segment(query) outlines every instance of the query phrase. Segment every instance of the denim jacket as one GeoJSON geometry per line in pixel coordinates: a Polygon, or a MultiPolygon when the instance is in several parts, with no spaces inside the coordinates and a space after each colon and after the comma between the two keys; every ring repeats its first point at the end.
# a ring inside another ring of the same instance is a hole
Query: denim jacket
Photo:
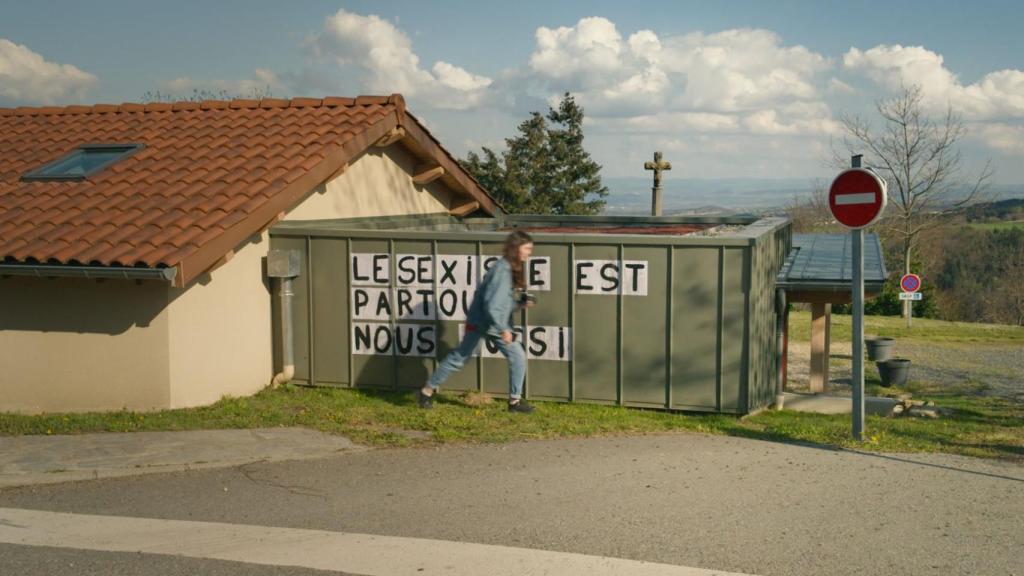
{"type": "Polygon", "coordinates": [[[511,266],[505,258],[500,258],[488,271],[477,288],[471,305],[467,315],[467,324],[472,325],[479,331],[491,336],[500,336],[502,332],[511,330],[510,323],[511,317],[514,307],[512,274],[511,266]]]}

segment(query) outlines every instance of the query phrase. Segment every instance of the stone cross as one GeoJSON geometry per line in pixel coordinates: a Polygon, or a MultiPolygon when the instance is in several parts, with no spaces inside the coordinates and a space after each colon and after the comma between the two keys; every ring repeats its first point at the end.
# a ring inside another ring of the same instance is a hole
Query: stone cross
{"type": "Polygon", "coordinates": [[[658,151],[654,153],[654,162],[645,162],[644,167],[647,170],[652,170],[654,173],[654,182],[652,190],[653,194],[652,203],[652,215],[656,216],[660,216],[662,211],[661,192],[661,181],[662,171],[667,170],[671,170],[671,163],[662,160],[662,153],[658,151]]]}

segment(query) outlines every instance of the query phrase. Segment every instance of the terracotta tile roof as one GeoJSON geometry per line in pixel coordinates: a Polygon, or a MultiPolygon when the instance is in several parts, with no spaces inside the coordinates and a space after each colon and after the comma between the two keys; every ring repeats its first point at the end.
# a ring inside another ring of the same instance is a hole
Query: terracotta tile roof
{"type": "Polygon", "coordinates": [[[491,214],[500,209],[406,109],[401,95],[348,98],[305,98],[25,108],[0,109],[0,262],[143,267],[179,267],[175,284],[183,285],[207,270],[250,236],[268,226],[315,187],[382,138],[400,127],[405,133],[404,146],[446,168],[451,185],[476,200],[491,214]],[[21,181],[23,174],[61,157],[82,145],[97,143],[143,143],[144,149],[80,181],[21,181]]]}

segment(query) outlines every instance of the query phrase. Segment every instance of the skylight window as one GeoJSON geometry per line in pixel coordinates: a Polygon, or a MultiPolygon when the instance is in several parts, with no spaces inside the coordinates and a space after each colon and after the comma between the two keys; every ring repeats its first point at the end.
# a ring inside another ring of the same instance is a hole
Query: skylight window
{"type": "Polygon", "coordinates": [[[140,144],[88,144],[79,147],[69,154],[23,175],[21,180],[81,180],[127,157],[144,146],[140,144]]]}

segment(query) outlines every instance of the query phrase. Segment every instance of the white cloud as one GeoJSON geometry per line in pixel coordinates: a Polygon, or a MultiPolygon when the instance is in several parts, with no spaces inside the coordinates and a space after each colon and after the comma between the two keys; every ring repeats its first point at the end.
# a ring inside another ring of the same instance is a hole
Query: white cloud
{"type": "Polygon", "coordinates": [[[829,79],[828,88],[829,93],[834,94],[854,94],[858,91],[848,84],[834,77],[829,79]]]}
{"type": "Polygon", "coordinates": [[[665,68],[669,73],[684,76],[686,80],[686,89],[678,99],[680,105],[723,111],[751,111],[768,108],[793,99],[813,100],[821,97],[815,85],[815,76],[832,66],[826,58],[801,46],[784,47],[780,37],[771,31],[755,29],[735,29],[708,35],[698,32],[666,39],[663,60],[665,68]]]}
{"type": "Polygon", "coordinates": [[[423,69],[408,36],[393,24],[375,15],[364,16],[341,9],[327,19],[323,30],[310,37],[309,42],[317,56],[333,61],[337,68],[331,72],[341,75],[350,74],[353,69],[360,73],[360,85],[371,93],[386,94],[398,92],[412,99],[417,99],[437,108],[464,109],[479,105],[483,101],[492,82],[490,78],[473,74],[455,65],[442,61],[436,62],[430,70],[423,69]]]}
{"type": "Polygon", "coordinates": [[[625,39],[613,22],[605,18],[593,17],[580,19],[575,26],[537,29],[535,50],[530,58],[526,85],[541,85],[549,102],[556,102],[564,91],[572,92],[592,117],[629,118],[628,122],[606,123],[629,131],[690,130],[719,132],[736,130],[763,133],[830,132],[831,116],[817,86],[817,75],[833,66],[828,59],[801,46],[784,46],[779,36],[767,30],[736,29],[708,35],[700,32],[662,38],[650,30],[637,31],[625,39]],[[788,106],[796,102],[814,106],[788,106]]]}
{"type": "Polygon", "coordinates": [[[600,16],[580,19],[575,26],[553,29],[542,27],[535,32],[536,45],[525,76],[545,87],[549,102],[556,102],[564,91],[573,92],[588,111],[599,114],[624,115],[660,107],[664,104],[671,90],[671,79],[658,64],[661,56],[662,46],[658,36],[650,30],[640,30],[624,40],[613,22],[600,16]]]}
{"type": "Polygon", "coordinates": [[[989,147],[1009,155],[1024,156],[1024,126],[1000,123],[978,124],[972,131],[972,137],[980,140],[989,147]]]}
{"type": "Polygon", "coordinates": [[[987,74],[977,83],[965,85],[945,66],[943,56],[920,46],[880,45],[865,51],[853,47],[843,56],[843,63],[847,69],[861,73],[876,83],[890,90],[898,90],[902,86],[921,85],[925,104],[933,110],[943,110],[948,104],[969,119],[982,119],[1002,117],[1024,117],[1024,71],[1012,69],[1001,70],[987,74]]]}
{"type": "Polygon", "coordinates": [[[97,83],[97,77],[72,65],[48,62],[39,54],[22,45],[0,38],[0,102],[50,104],[59,103],[72,99],[81,99],[85,93],[97,83]]]}
{"type": "Polygon", "coordinates": [[[192,92],[209,93],[211,98],[258,97],[266,96],[268,92],[275,96],[284,96],[284,85],[275,73],[267,69],[258,68],[251,79],[233,80],[203,80],[186,77],[181,77],[162,83],[162,89],[167,91],[169,96],[176,99],[186,99],[192,96],[192,92]]]}
{"type": "Polygon", "coordinates": [[[605,131],[636,133],[704,132],[713,133],[728,133],[740,131],[740,118],[736,115],[716,113],[690,112],[660,112],[651,114],[645,114],[624,118],[603,118],[598,116],[592,118],[593,125],[602,127],[605,131]]]}
{"type": "Polygon", "coordinates": [[[487,88],[492,83],[492,79],[482,76],[474,75],[463,69],[443,61],[437,61],[432,69],[434,76],[440,84],[449,88],[465,93],[473,93],[487,88]]]}
{"type": "Polygon", "coordinates": [[[621,36],[612,22],[603,17],[582,18],[575,27],[560,27],[556,29],[541,27],[535,32],[536,48],[530,59],[530,68],[544,77],[562,80],[574,78],[584,83],[594,83],[598,75],[619,74],[624,66],[624,48],[621,36]]]}

